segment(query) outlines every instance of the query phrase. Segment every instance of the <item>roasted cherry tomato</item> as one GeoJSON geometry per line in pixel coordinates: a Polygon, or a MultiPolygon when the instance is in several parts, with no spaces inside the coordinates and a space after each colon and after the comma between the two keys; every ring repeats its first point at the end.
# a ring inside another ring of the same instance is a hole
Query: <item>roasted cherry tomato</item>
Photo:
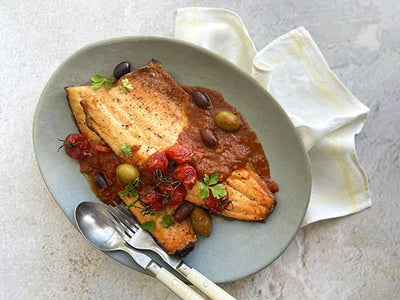
{"type": "Polygon", "coordinates": [[[171,198],[168,204],[171,206],[174,206],[181,203],[185,198],[186,196],[186,189],[182,184],[178,186],[172,194],[171,198]]]}
{"type": "Polygon", "coordinates": [[[141,200],[148,205],[151,206],[151,210],[154,211],[158,211],[162,210],[164,206],[163,205],[162,203],[163,197],[157,194],[151,193],[146,195],[141,199],[141,200]]]}
{"type": "Polygon", "coordinates": [[[185,187],[181,184],[177,185],[177,184],[166,183],[162,183],[159,187],[159,192],[166,195],[170,194],[171,196],[168,202],[168,205],[173,206],[177,205],[183,201],[186,195],[186,191],[185,187]]]}
{"type": "Polygon", "coordinates": [[[90,144],[86,136],[81,134],[69,134],[63,142],[63,145],[68,156],[72,157],[72,158],[80,160],[84,158],[88,155],[88,151],[90,147],[90,144]]]}
{"type": "Polygon", "coordinates": [[[228,207],[230,203],[228,196],[228,195],[219,199],[218,199],[212,195],[211,190],[210,192],[210,196],[204,199],[204,202],[207,208],[211,211],[215,213],[220,213],[228,207]]]}
{"type": "Polygon", "coordinates": [[[157,168],[161,169],[162,172],[165,173],[167,172],[168,164],[168,160],[165,152],[156,152],[150,156],[148,160],[147,165],[149,171],[152,172],[157,168]]]}
{"type": "Polygon", "coordinates": [[[195,169],[195,168],[188,164],[184,164],[182,165],[178,165],[174,171],[172,173],[172,177],[182,182],[185,187],[189,190],[193,188],[196,182],[197,177],[197,173],[195,169]]]}
{"type": "Polygon", "coordinates": [[[189,149],[183,146],[179,145],[176,145],[171,147],[166,150],[166,154],[168,159],[175,161],[179,164],[183,164],[190,161],[193,155],[189,150],[189,149]]]}

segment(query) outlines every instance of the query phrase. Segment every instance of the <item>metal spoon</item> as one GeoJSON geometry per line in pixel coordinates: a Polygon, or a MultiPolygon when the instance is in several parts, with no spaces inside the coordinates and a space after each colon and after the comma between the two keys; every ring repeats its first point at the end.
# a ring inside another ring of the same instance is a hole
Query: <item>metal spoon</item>
{"type": "Polygon", "coordinates": [[[107,207],[101,204],[92,202],[82,202],[75,208],[75,219],[78,227],[83,236],[96,248],[103,251],[124,251],[131,255],[135,262],[152,274],[166,286],[182,299],[189,300],[206,300],[199,295],[171,273],[159,265],[145,254],[127,246],[123,239],[114,227],[110,212],[107,207]]]}

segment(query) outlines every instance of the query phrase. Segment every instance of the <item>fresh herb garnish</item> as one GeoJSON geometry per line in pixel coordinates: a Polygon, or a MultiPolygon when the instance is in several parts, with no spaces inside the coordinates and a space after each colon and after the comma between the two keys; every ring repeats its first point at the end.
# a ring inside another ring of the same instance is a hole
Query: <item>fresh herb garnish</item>
{"type": "Polygon", "coordinates": [[[119,195],[121,199],[125,199],[126,197],[133,198],[137,196],[138,194],[138,190],[136,188],[136,184],[134,183],[128,183],[130,184],[126,185],[125,189],[119,192],[119,195]]]}
{"type": "Polygon", "coordinates": [[[120,156],[124,156],[129,157],[132,155],[132,150],[130,144],[125,142],[125,143],[122,144],[119,150],[119,152],[120,156]]]}
{"type": "MultiPolygon", "coordinates": [[[[143,200],[146,196],[150,194],[154,194],[158,195],[162,197],[162,205],[167,205],[172,195],[175,191],[181,184],[181,182],[171,177],[171,174],[176,165],[172,164],[168,168],[167,173],[163,173],[159,168],[156,168],[153,173],[153,179],[154,185],[149,189],[139,195],[134,202],[127,206],[132,207],[140,208],[143,215],[147,215],[150,214],[158,219],[159,214],[153,211],[153,206],[147,203],[143,200]],[[166,184],[172,185],[174,188],[171,192],[162,187],[166,184]],[[135,205],[138,201],[142,206],[135,205]]],[[[133,184],[136,189],[141,182],[139,178],[138,180],[133,183],[133,184]]]]}
{"type": "Polygon", "coordinates": [[[218,181],[218,174],[219,173],[215,172],[210,175],[210,176],[207,174],[204,175],[204,182],[208,185],[210,186],[216,184],[218,181]]]}
{"type": "Polygon", "coordinates": [[[162,219],[161,224],[163,228],[167,228],[175,224],[175,223],[172,216],[167,214],[165,215],[163,215],[162,219]]]}
{"type": "Polygon", "coordinates": [[[209,197],[209,190],[208,185],[205,184],[201,182],[198,185],[198,187],[200,191],[199,195],[201,199],[203,199],[209,197]]]}
{"type": "Polygon", "coordinates": [[[110,89],[113,87],[114,79],[115,78],[106,78],[98,74],[95,74],[95,75],[91,77],[92,85],[92,89],[96,90],[100,88],[104,83],[105,85],[106,89],[110,89]]]}
{"type": "Polygon", "coordinates": [[[220,199],[226,196],[227,194],[225,186],[222,184],[217,184],[217,185],[209,187],[212,193],[215,198],[220,199]]]}
{"type": "Polygon", "coordinates": [[[132,91],[133,89],[132,85],[130,83],[128,78],[124,78],[123,80],[122,78],[122,85],[124,85],[120,87],[120,92],[122,93],[126,93],[126,91],[132,91]]]}
{"type": "Polygon", "coordinates": [[[206,174],[205,174],[203,179],[204,183],[200,182],[198,185],[200,192],[199,194],[200,198],[204,199],[209,197],[210,195],[210,189],[212,194],[215,198],[220,199],[226,196],[227,194],[225,186],[222,184],[217,184],[218,180],[218,174],[219,173],[215,172],[210,175],[206,174]]]}
{"type": "Polygon", "coordinates": [[[153,220],[149,221],[147,221],[141,224],[142,229],[143,229],[150,232],[154,231],[156,228],[156,222],[153,220]]]}

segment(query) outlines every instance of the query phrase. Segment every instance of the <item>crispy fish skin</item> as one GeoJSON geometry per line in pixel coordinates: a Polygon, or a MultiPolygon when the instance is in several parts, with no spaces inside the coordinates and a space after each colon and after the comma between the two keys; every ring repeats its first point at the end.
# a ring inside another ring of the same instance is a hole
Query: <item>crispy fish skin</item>
{"type": "Polygon", "coordinates": [[[179,134],[189,122],[183,108],[190,102],[189,95],[182,89],[158,62],[152,61],[148,65],[122,77],[113,88],[106,93],[83,99],[81,103],[92,128],[113,150],[118,155],[121,144],[125,143],[139,147],[127,161],[139,165],[144,165],[151,154],[163,150],[176,143],[179,134]],[[123,79],[128,79],[134,90],[124,93],[120,91],[123,79]]]}
{"type": "Polygon", "coordinates": [[[96,94],[100,95],[108,91],[103,87],[95,91],[89,86],[77,86],[75,87],[66,87],[65,89],[67,97],[75,122],[81,133],[88,137],[89,140],[94,141],[101,142],[101,138],[97,134],[97,133],[90,129],[87,125],[86,120],[86,116],[82,106],[81,105],[81,100],[89,98],[96,94]]]}
{"type": "MultiPolygon", "coordinates": [[[[140,203],[135,203],[136,208],[133,206],[129,207],[130,210],[140,224],[142,224],[147,221],[151,221],[155,220],[156,227],[154,231],[150,232],[151,234],[162,248],[165,249],[168,254],[173,255],[183,256],[192,250],[197,240],[194,230],[189,220],[187,220],[180,222],[175,222],[175,224],[166,228],[162,227],[161,223],[163,215],[173,215],[176,207],[167,206],[164,210],[157,212],[158,218],[150,215],[143,215],[141,212],[140,203]]],[[[126,196],[123,200],[127,206],[131,205],[135,200],[126,196]]]]}
{"type": "MultiPolygon", "coordinates": [[[[133,153],[133,157],[127,158],[128,162],[143,165],[152,153],[166,149],[175,143],[184,126],[189,124],[184,109],[190,99],[187,93],[176,83],[159,62],[151,61],[148,65],[129,74],[122,78],[128,78],[134,90],[125,94],[121,93],[119,89],[122,85],[121,79],[117,85],[106,93],[95,91],[85,86],[70,88],[74,89],[83,89],[80,100],[75,99],[75,95],[80,93],[69,93],[69,99],[78,103],[82,102],[84,109],[74,112],[76,119],[89,120],[93,129],[114,151],[118,155],[120,145],[125,142],[140,146],[139,150],[133,153]],[[87,114],[85,116],[75,114],[87,114]]],[[[227,217],[248,221],[264,221],[272,211],[276,200],[266,185],[250,167],[250,165],[238,170],[235,170],[223,184],[226,186],[232,206],[221,214],[227,217]]],[[[188,191],[187,200],[197,205],[205,207],[203,200],[199,198],[198,181],[194,188],[188,191]]]]}
{"type": "MultiPolygon", "coordinates": [[[[223,216],[246,221],[265,221],[268,216],[273,210],[275,199],[273,194],[255,172],[248,166],[244,168],[236,170],[223,183],[225,186],[232,204],[227,209],[222,212],[223,216]]],[[[189,189],[186,199],[195,204],[207,208],[205,205],[203,200],[198,197],[199,193],[198,182],[191,191],[189,189]]]]}

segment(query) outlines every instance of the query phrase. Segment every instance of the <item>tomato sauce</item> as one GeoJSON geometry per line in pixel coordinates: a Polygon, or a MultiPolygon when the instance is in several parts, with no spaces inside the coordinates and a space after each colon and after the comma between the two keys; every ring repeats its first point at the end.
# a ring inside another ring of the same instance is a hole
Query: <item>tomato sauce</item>
{"type": "MultiPolygon", "coordinates": [[[[97,197],[105,203],[110,204],[114,201],[118,203],[121,201],[117,193],[124,189],[125,185],[116,175],[116,167],[123,162],[111,151],[105,152],[98,147],[100,145],[95,142],[90,142],[90,147],[85,158],[79,160],[80,170],[82,173],[86,174],[91,186],[97,197]]],[[[101,145],[100,146],[105,147],[101,145]]]]}
{"type": "Polygon", "coordinates": [[[267,182],[270,176],[269,165],[261,144],[258,140],[256,135],[250,126],[238,111],[224,100],[223,96],[219,92],[201,87],[183,86],[186,92],[191,96],[196,89],[205,92],[209,97],[211,101],[211,107],[207,109],[203,109],[197,106],[193,100],[188,107],[186,112],[189,120],[189,124],[179,136],[178,143],[191,148],[194,154],[192,161],[197,171],[198,178],[202,179],[204,175],[219,172],[219,181],[226,179],[233,171],[249,164],[262,179],[267,182]],[[214,118],[215,114],[223,110],[232,112],[240,118],[242,125],[238,130],[231,132],[226,131],[215,125],[214,118]],[[214,149],[206,146],[201,138],[200,131],[206,128],[212,129],[218,141],[218,146],[214,149]]]}
{"type": "MultiPolygon", "coordinates": [[[[125,189],[126,185],[118,177],[116,171],[118,165],[125,163],[123,159],[112,152],[112,150],[108,147],[93,141],[90,141],[90,147],[86,152],[86,156],[82,159],[78,160],[80,165],[80,171],[86,175],[92,190],[100,200],[106,204],[111,204],[114,202],[118,203],[122,201],[119,196],[119,192],[125,189]]],[[[142,187],[151,186],[153,183],[153,174],[148,170],[146,166],[139,168],[141,176],[140,177],[142,183],[142,187]]]]}

